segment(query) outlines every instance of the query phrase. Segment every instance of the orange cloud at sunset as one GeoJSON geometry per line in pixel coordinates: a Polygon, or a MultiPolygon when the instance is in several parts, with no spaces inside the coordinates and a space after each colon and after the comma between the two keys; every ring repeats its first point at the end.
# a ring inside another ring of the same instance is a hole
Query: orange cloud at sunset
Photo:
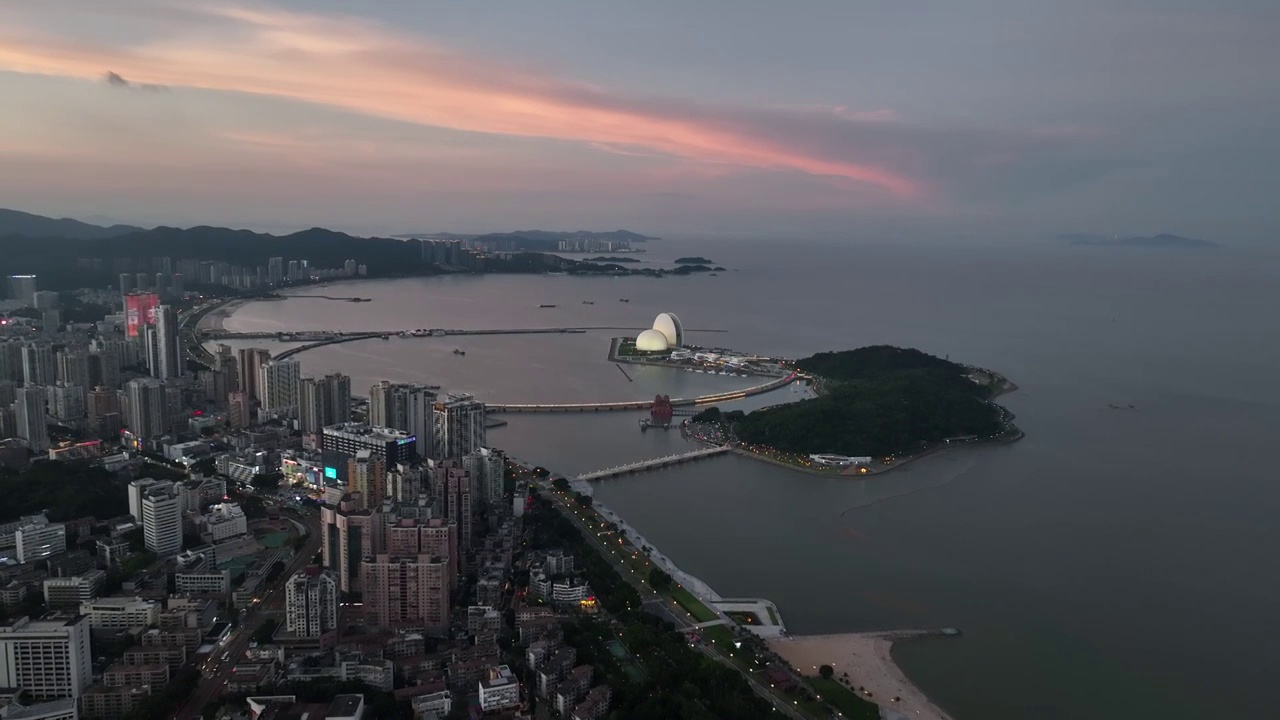
{"type": "MultiPolygon", "coordinates": [[[[356,113],[458,131],[569,141],[626,153],[657,154],[733,167],[796,172],[839,179],[841,185],[888,198],[914,200],[926,194],[922,181],[877,163],[818,150],[782,132],[766,132],[736,119],[734,113],[685,103],[631,99],[603,89],[477,61],[418,38],[405,37],[374,25],[347,19],[217,5],[197,11],[208,14],[204,22],[173,23],[172,32],[127,45],[86,42],[11,23],[0,9],[0,70],[98,81],[109,71],[130,84],[244,93],[323,105],[356,113]]],[[[883,110],[874,122],[886,122],[892,116],[883,110]]]]}

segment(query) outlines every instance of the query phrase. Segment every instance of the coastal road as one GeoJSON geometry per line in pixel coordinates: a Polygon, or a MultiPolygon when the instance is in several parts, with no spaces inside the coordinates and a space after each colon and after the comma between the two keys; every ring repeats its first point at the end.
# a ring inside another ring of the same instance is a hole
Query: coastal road
{"type": "MultiPolygon", "coordinates": [[[[645,609],[667,619],[683,631],[695,627],[696,621],[673,601],[668,601],[650,587],[646,579],[636,575],[619,556],[620,552],[626,552],[624,543],[618,543],[616,547],[602,540],[598,523],[593,527],[586,522],[581,513],[585,508],[576,507],[576,503],[555,490],[548,481],[540,481],[535,485],[546,493],[556,507],[576,525],[582,534],[617,571],[635,587],[640,594],[645,609]]],[[[758,695],[769,702],[775,709],[794,720],[813,720],[800,712],[795,706],[752,677],[749,673],[717,650],[699,641],[695,645],[704,655],[738,671],[758,695]]]]}
{"type": "Polygon", "coordinates": [[[197,720],[206,704],[224,694],[233,670],[248,647],[253,635],[264,620],[269,618],[280,619],[283,615],[285,581],[295,573],[307,566],[319,549],[321,540],[319,531],[318,520],[303,516],[302,520],[309,532],[307,543],[273,582],[224,643],[214,650],[201,669],[204,677],[196,690],[175,717],[178,720],[197,720]]]}

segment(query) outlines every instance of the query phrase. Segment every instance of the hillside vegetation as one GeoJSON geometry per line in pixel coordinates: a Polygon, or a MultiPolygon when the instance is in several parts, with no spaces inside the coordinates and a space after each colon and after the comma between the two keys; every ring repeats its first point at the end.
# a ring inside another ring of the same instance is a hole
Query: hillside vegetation
{"type": "Polygon", "coordinates": [[[818,398],[752,412],[735,425],[736,435],[744,442],[799,454],[832,453],[853,456],[882,456],[914,453],[931,443],[962,436],[991,436],[1003,430],[1001,409],[987,401],[991,388],[970,381],[966,367],[915,350],[886,346],[872,346],[849,351],[820,353],[797,362],[800,369],[824,378],[826,392],[818,398]]]}

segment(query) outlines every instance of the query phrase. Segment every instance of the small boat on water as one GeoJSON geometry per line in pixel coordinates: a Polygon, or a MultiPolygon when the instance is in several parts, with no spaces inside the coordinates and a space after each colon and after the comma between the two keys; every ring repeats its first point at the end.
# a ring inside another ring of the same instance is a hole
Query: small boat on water
{"type": "Polygon", "coordinates": [[[593,301],[585,300],[581,302],[584,304],[590,305],[594,305],[594,303],[593,301]]]}
{"type": "Polygon", "coordinates": [[[457,348],[453,349],[453,354],[461,356],[465,356],[465,351],[457,348]]]}
{"type": "Polygon", "coordinates": [[[620,297],[619,302],[629,303],[630,302],[629,299],[625,298],[621,298],[620,297]]]}
{"type": "Polygon", "coordinates": [[[554,304],[542,304],[538,307],[543,308],[553,308],[558,307],[554,304]]]}

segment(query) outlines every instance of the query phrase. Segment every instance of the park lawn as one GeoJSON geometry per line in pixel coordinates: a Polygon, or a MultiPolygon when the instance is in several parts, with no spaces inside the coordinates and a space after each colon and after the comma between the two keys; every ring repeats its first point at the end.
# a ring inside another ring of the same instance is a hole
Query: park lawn
{"type": "Polygon", "coordinates": [[[681,587],[672,587],[669,592],[672,598],[694,618],[696,622],[707,622],[718,618],[715,612],[708,608],[687,590],[681,587]]]}
{"type": "Polygon", "coordinates": [[[719,647],[732,649],[732,644],[736,638],[730,627],[726,624],[714,625],[699,629],[705,638],[713,642],[719,647]]]}
{"type": "Polygon", "coordinates": [[[829,680],[816,676],[811,676],[806,678],[813,689],[822,699],[843,714],[845,718],[856,720],[878,720],[880,716],[879,706],[861,697],[854,691],[844,686],[834,678],[829,680]]]}

